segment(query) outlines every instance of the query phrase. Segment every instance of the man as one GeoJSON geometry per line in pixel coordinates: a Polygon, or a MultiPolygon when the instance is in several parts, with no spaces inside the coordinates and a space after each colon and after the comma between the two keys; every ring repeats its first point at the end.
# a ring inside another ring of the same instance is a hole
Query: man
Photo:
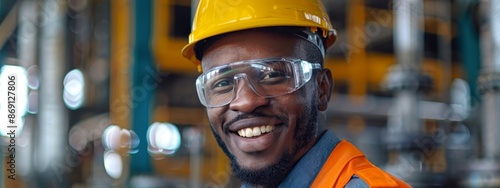
{"type": "Polygon", "coordinates": [[[200,0],[196,14],[188,45],[183,49],[183,55],[197,64],[203,71],[195,83],[201,103],[206,106],[211,128],[220,146],[230,159],[234,175],[240,178],[244,183],[244,187],[409,187],[409,185],[377,168],[367,161],[362,153],[346,141],[341,141],[330,131],[325,128],[326,121],[323,113],[327,108],[333,86],[331,71],[323,68],[325,51],[335,40],[336,35],[323,6],[319,0],[254,0],[250,1],[200,0]]]}

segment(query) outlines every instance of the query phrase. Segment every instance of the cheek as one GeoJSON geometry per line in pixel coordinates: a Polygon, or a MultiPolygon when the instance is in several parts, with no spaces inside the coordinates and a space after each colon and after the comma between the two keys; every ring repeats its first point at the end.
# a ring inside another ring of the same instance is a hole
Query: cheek
{"type": "Polygon", "coordinates": [[[207,108],[207,115],[211,126],[215,126],[213,127],[218,133],[221,128],[222,116],[224,112],[222,109],[218,108],[207,108]]]}
{"type": "MultiPolygon", "coordinates": [[[[307,114],[312,104],[313,98],[312,92],[309,92],[305,90],[298,90],[291,95],[287,95],[287,97],[284,97],[277,101],[276,102],[282,111],[279,114],[286,118],[288,122],[289,134],[293,134],[299,127],[303,127],[304,120],[308,114],[307,114]]],[[[287,137],[293,136],[291,135],[287,135],[287,137]]]]}
{"type": "Polygon", "coordinates": [[[291,95],[287,95],[283,98],[278,101],[277,100],[277,105],[281,106],[282,109],[289,114],[292,115],[296,114],[299,115],[303,113],[306,106],[311,104],[308,102],[312,100],[307,97],[313,96],[308,94],[303,90],[298,90],[291,95]]]}
{"type": "Polygon", "coordinates": [[[308,99],[304,97],[301,95],[284,95],[286,96],[277,97],[271,105],[273,110],[273,114],[276,115],[280,116],[280,118],[286,120],[287,123],[289,128],[293,129],[297,126],[296,123],[299,119],[301,119],[304,114],[306,107],[308,99]]]}

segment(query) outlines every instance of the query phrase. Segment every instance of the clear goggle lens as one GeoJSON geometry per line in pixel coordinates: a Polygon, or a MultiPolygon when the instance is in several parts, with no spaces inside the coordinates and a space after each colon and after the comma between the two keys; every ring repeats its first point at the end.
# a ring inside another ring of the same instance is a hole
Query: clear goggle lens
{"type": "Polygon", "coordinates": [[[287,94],[296,91],[311,79],[313,69],[321,69],[321,65],[317,63],[310,63],[306,61],[298,59],[280,58],[273,58],[271,59],[262,59],[242,61],[216,67],[211,69],[197,78],[196,83],[197,90],[200,101],[205,107],[218,107],[226,105],[233,101],[236,95],[236,88],[239,81],[246,81],[249,86],[257,95],[269,98],[287,94]]]}

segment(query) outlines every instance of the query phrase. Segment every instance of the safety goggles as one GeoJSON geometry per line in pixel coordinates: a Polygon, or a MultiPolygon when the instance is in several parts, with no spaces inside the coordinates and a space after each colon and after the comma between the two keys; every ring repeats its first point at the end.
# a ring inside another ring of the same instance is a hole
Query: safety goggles
{"type": "Polygon", "coordinates": [[[317,63],[310,63],[304,60],[287,58],[269,58],[267,59],[260,59],[236,62],[212,68],[197,78],[196,83],[197,92],[201,103],[207,107],[220,107],[228,104],[234,100],[237,94],[237,88],[240,81],[245,82],[257,95],[268,98],[279,96],[294,92],[300,88],[311,79],[313,69],[321,69],[321,65],[317,63]]]}

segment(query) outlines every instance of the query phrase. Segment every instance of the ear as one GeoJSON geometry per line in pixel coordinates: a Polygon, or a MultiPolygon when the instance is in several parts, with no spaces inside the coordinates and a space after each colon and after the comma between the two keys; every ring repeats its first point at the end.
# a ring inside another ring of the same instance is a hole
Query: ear
{"type": "Polygon", "coordinates": [[[321,111],[326,111],[333,89],[334,85],[331,72],[329,69],[324,69],[319,72],[318,73],[317,77],[318,91],[318,99],[319,97],[318,104],[318,110],[321,111]]]}

